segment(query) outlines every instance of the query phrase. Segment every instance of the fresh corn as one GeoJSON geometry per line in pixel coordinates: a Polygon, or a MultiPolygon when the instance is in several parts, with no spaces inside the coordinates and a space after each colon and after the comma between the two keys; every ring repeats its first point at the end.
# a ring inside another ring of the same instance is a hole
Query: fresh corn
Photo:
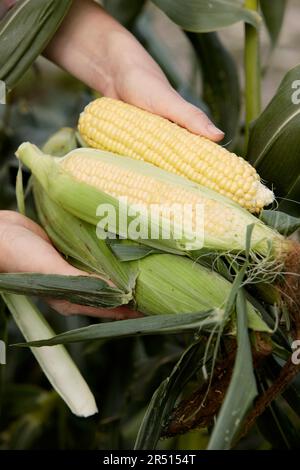
{"type": "MultiPolygon", "coordinates": [[[[160,314],[194,313],[211,311],[211,319],[220,323],[224,317],[224,310],[232,287],[230,283],[218,274],[185,257],[168,254],[153,254],[141,259],[129,262],[120,261],[109,248],[105,241],[97,238],[95,227],[78,219],[66,211],[52,200],[35,180],[33,185],[35,201],[40,221],[56,247],[66,255],[71,262],[80,263],[81,269],[96,273],[105,271],[108,277],[119,287],[132,292],[136,309],[145,314],[151,315],[160,314]],[[76,236],[68,236],[72,231],[76,236]],[[85,256],[86,251],[91,254],[85,256]],[[126,278],[128,283],[123,283],[126,278]]],[[[270,331],[252,305],[248,302],[248,321],[249,327],[257,331],[270,331]]]]}
{"type": "Polygon", "coordinates": [[[260,182],[259,176],[252,166],[240,157],[204,137],[198,136],[161,117],[120,101],[104,97],[96,100],[89,104],[81,115],[79,121],[79,130],[82,137],[89,146],[151,163],[163,169],[189,179],[199,184],[214,190],[236,202],[251,212],[258,213],[261,209],[274,201],[274,194],[260,182]]]}
{"type": "MultiPolygon", "coordinates": [[[[138,240],[148,245],[179,253],[203,248],[225,252],[232,251],[238,252],[245,250],[247,242],[247,226],[253,224],[254,227],[251,240],[251,250],[266,256],[270,251],[270,244],[273,244],[275,249],[283,244],[283,237],[263,224],[258,219],[229,199],[211,190],[204,188],[181,177],[167,172],[147,163],[91,149],[78,149],[61,158],[55,158],[43,154],[33,145],[25,142],[17,151],[18,158],[27,165],[51,198],[63,206],[68,212],[94,225],[98,224],[97,206],[107,203],[115,208],[118,218],[124,209],[119,198],[126,196],[130,204],[138,202],[143,203],[147,209],[146,213],[141,214],[141,221],[158,223],[160,229],[162,219],[171,217],[163,214],[159,221],[153,220],[149,211],[152,203],[164,206],[187,203],[191,204],[194,210],[197,205],[203,207],[204,234],[192,231],[178,240],[173,238],[154,240],[149,235],[138,240]]],[[[114,232],[128,239],[128,232],[123,233],[121,226],[117,224],[114,232]]]]}

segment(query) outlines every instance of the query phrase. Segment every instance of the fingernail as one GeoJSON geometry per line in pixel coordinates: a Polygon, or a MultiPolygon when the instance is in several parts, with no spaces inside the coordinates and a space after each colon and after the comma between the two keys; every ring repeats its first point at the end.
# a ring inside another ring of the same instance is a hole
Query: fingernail
{"type": "Polygon", "coordinates": [[[218,128],[212,123],[209,123],[207,126],[207,130],[211,133],[215,134],[216,135],[220,135],[218,136],[224,135],[224,132],[218,128]]]}

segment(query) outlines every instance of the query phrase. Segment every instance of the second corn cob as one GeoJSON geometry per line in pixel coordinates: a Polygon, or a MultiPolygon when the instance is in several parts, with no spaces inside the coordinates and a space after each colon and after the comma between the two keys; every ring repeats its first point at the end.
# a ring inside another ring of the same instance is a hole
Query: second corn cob
{"type": "MultiPolygon", "coordinates": [[[[67,212],[52,200],[35,180],[33,185],[35,202],[40,222],[48,234],[55,246],[67,256],[73,255],[73,260],[80,262],[81,269],[96,273],[105,271],[109,278],[118,286],[128,291],[132,290],[136,309],[147,315],[206,312],[211,310],[213,315],[222,321],[227,300],[230,294],[231,284],[218,274],[201,265],[181,256],[166,254],[153,254],[141,259],[133,261],[120,261],[109,248],[104,240],[97,239],[95,228],[87,223],[81,221],[67,212]],[[94,257],[83,258],[82,253],[86,248],[94,257]],[[69,229],[76,233],[76,237],[68,237],[69,229]],[[127,277],[127,286],[123,281],[127,277]]],[[[257,331],[269,331],[267,326],[252,305],[248,302],[248,319],[249,327],[257,331]]]]}

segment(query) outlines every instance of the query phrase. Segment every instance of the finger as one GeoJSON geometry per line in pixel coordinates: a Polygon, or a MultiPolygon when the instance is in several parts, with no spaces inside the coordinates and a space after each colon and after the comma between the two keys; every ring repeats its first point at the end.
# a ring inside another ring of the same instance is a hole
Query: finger
{"type": "Polygon", "coordinates": [[[138,318],[143,316],[142,314],[131,309],[127,306],[118,307],[113,309],[108,309],[92,307],[75,304],[62,300],[52,299],[48,299],[47,302],[52,308],[61,314],[66,316],[73,315],[83,315],[98,318],[103,318],[119,320],[126,319],[138,318]]]}
{"type": "Polygon", "coordinates": [[[206,137],[211,140],[218,142],[224,138],[224,132],[217,128],[207,116],[205,113],[195,106],[185,100],[176,92],[168,87],[166,87],[161,93],[160,95],[156,95],[155,100],[152,105],[155,110],[155,112],[196,134],[206,137]]]}
{"type": "MultiPolygon", "coordinates": [[[[34,272],[44,274],[51,274],[71,276],[90,276],[90,274],[76,268],[68,263],[49,242],[25,227],[5,222],[0,220],[0,272],[8,272],[12,273],[23,272],[34,272]]],[[[110,280],[104,279],[109,286],[114,286],[110,280]]],[[[96,277],[103,279],[99,274],[96,277]]]]}
{"type": "MultiPolygon", "coordinates": [[[[36,272],[44,274],[57,274],[74,276],[83,275],[88,276],[88,274],[68,264],[50,243],[21,225],[16,225],[7,221],[10,220],[17,220],[23,222],[24,219],[14,218],[13,214],[6,214],[8,218],[3,217],[0,221],[0,271],[13,273],[20,272],[36,272]]],[[[49,302],[55,310],[66,315],[74,314],[87,315],[95,317],[110,318],[134,318],[140,315],[136,312],[132,311],[129,307],[124,307],[112,310],[78,305],[62,300],[51,299],[49,302]]],[[[105,280],[109,285],[114,286],[110,281],[105,280]]]]}
{"type": "Polygon", "coordinates": [[[9,224],[18,225],[23,227],[33,232],[49,243],[51,243],[49,238],[45,231],[36,223],[27,217],[15,211],[1,210],[0,213],[0,223],[3,222],[9,224]]]}

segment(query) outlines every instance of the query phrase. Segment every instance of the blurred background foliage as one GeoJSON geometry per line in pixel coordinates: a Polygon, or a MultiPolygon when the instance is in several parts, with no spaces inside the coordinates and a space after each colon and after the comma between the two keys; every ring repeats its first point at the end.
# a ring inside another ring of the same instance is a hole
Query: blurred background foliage
{"type": "MultiPolygon", "coordinates": [[[[191,335],[165,336],[74,344],[68,348],[96,397],[100,412],[95,418],[83,419],[74,417],[61,400],[51,389],[41,370],[28,349],[8,348],[7,366],[0,365],[0,449],[124,449],[133,448],[141,422],[154,391],[169,374],[192,340],[191,335]]],[[[139,0],[104,0],[104,6],[118,19],[133,32],[163,69],[173,86],[187,99],[203,109],[226,134],[223,145],[240,153],[244,153],[244,84],[242,59],[244,21],[257,26],[259,16],[243,7],[243,1],[161,0],[146,2],[139,0]]],[[[0,209],[16,209],[14,191],[17,163],[12,157],[19,144],[27,139],[41,146],[55,132],[62,127],[76,127],[79,112],[94,96],[94,92],[40,57],[29,69],[8,96],[7,105],[0,105],[0,209]]],[[[295,31],[286,26],[281,46],[280,32],[284,17],[286,2],[282,0],[262,0],[263,33],[262,52],[264,70],[263,105],[275,94],[278,84],[290,67],[296,65],[298,22],[294,19],[295,31]],[[287,57],[283,57],[283,47],[288,47],[287,57]],[[279,40],[279,52],[274,48],[279,40]],[[276,64],[273,76],[273,59],[276,64]]],[[[300,382],[297,378],[288,398],[277,399],[262,415],[255,426],[235,447],[241,449],[290,449],[299,447],[299,398],[300,382]]],[[[210,429],[192,430],[186,434],[159,440],[158,449],[204,449],[208,445],[210,429]]],[[[52,311],[44,304],[40,303],[43,312],[56,332],[82,327],[91,323],[90,319],[80,317],[64,318],[52,311]]],[[[2,304],[0,314],[0,338],[6,339],[9,344],[23,341],[2,304]]],[[[295,131],[294,127],[274,143],[276,158],[282,166],[282,154],[287,138],[294,140],[295,131]]],[[[281,198],[291,193],[294,199],[299,200],[299,192],[296,188],[300,169],[296,168],[294,180],[281,187],[281,198]]],[[[258,121],[253,130],[253,146],[250,138],[249,154],[253,163],[258,159],[256,144],[262,132],[262,126],[258,121]]],[[[269,173],[270,165],[265,157],[259,169],[266,170],[264,177],[275,185],[281,166],[269,173]]],[[[199,370],[182,392],[182,396],[190,395],[199,385],[199,370]]],[[[297,1],[291,1],[286,14],[300,19],[300,9],[297,1]]],[[[295,139],[290,159],[295,163],[299,147],[295,139]]],[[[275,102],[270,114],[275,115],[283,104],[275,102]]],[[[297,206],[287,206],[291,213],[298,215],[297,206]]],[[[266,387],[272,374],[265,374],[266,387]]],[[[276,365],[269,364],[270,370],[274,372],[276,365]]],[[[274,136],[274,130],[270,128],[270,136],[274,136]]],[[[298,124],[298,114],[294,126],[298,124]]]]}

